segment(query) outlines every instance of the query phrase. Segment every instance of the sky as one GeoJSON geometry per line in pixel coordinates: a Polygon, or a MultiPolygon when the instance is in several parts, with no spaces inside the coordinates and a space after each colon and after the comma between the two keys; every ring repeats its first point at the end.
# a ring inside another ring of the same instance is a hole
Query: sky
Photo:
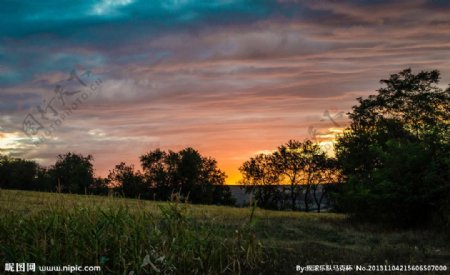
{"type": "Polygon", "coordinates": [[[70,152],[94,156],[94,166],[97,176],[104,176],[117,164],[123,161],[139,167],[139,156],[157,148],[176,150],[192,147],[217,160],[219,168],[228,173],[227,184],[239,182],[239,166],[253,155],[271,151],[291,139],[312,139],[320,143],[326,151],[335,134],[348,124],[345,114],[356,104],[355,98],[374,94],[380,86],[379,80],[410,67],[414,72],[437,69],[441,72],[441,83],[445,87],[450,81],[450,1],[333,1],[317,0],[242,1],[232,0],[208,1],[178,0],[157,1],[137,0],[20,1],[4,0],[0,4],[0,154],[35,160],[44,166],[53,164],[58,154],[70,152]]]}

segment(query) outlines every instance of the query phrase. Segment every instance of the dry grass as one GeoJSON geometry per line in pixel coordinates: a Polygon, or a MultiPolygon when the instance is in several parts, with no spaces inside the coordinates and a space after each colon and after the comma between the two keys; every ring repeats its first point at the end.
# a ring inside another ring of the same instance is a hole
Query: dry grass
{"type": "Polygon", "coordinates": [[[450,248],[445,237],[433,231],[408,230],[396,231],[373,225],[350,224],[344,215],[331,213],[310,213],[256,209],[250,222],[252,208],[240,208],[145,201],[117,198],[4,190],[0,190],[0,254],[2,261],[25,262],[54,265],[63,264],[101,265],[104,271],[124,274],[132,270],[138,273],[176,273],[180,274],[259,273],[294,273],[295,265],[318,264],[447,264],[450,268],[450,248]],[[148,263],[142,268],[142,262],[148,263]]]}

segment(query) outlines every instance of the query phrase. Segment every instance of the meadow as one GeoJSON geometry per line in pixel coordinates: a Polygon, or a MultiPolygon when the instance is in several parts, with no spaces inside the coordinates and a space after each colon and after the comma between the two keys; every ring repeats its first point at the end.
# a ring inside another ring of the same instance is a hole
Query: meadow
{"type": "Polygon", "coordinates": [[[445,264],[450,267],[450,248],[449,241],[442,232],[423,229],[409,230],[395,230],[371,224],[352,223],[344,214],[328,213],[310,213],[286,211],[270,211],[252,207],[242,208],[219,206],[193,205],[180,202],[175,197],[172,202],[158,202],[124,198],[6,190],[0,190],[0,258],[2,263],[13,262],[31,262],[37,265],[101,265],[103,274],[185,274],[295,274],[295,265],[343,264],[347,265],[382,264],[445,264]]]}

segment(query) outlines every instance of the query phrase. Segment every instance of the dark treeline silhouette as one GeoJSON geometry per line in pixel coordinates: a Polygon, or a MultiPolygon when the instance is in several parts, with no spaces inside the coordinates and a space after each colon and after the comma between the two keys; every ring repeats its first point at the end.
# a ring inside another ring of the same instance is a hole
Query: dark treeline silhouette
{"type": "Polygon", "coordinates": [[[217,163],[214,159],[201,156],[199,152],[191,148],[187,148],[178,152],[169,151],[167,152],[157,149],[141,157],[142,172],[136,171],[133,166],[122,163],[116,165],[106,178],[95,178],[91,155],[86,156],[69,152],[63,155],[59,155],[55,164],[47,168],[39,166],[37,162],[4,156],[0,156],[0,188],[83,194],[106,195],[112,193],[126,197],[159,200],[169,200],[173,193],[179,194],[183,200],[193,203],[231,205],[235,204],[229,187],[225,185],[226,175],[217,167],[217,163]]]}

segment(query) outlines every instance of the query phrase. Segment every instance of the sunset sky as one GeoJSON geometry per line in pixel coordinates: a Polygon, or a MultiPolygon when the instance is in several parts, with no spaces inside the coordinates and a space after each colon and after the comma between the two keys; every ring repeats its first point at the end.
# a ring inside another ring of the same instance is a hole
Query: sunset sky
{"type": "Polygon", "coordinates": [[[43,165],[53,165],[58,154],[73,152],[93,155],[96,174],[102,177],[119,162],[133,163],[140,169],[139,156],[156,148],[178,150],[187,147],[198,149],[202,155],[215,157],[220,168],[228,174],[227,183],[236,183],[240,178],[238,168],[248,158],[260,152],[269,152],[290,139],[305,139],[330,140],[347,122],[344,114],[356,103],[355,98],[372,94],[380,87],[379,80],[409,67],[414,71],[438,69],[441,73],[443,87],[450,83],[450,1],[235,1],[231,0],[209,1],[170,0],[166,1],[123,0],[77,1],[7,1],[0,2],[0,154],[36,160],[43,165]],[[24,122],[31,114],[43,127],[34,133],[24,131],[24,122]],[[78,106],[62,119],[63,107],[69,108],[77,97],[78,106]],[[44,129],[59,117],[61,121],[50,133],[44,129]],[[47,120],[40,115],[38,107],[46,111],[47,120]],[[63,90],[64,102],[56,96],[63,90]],[[37,143],[38,136],[45,138],[37,143]]]}

